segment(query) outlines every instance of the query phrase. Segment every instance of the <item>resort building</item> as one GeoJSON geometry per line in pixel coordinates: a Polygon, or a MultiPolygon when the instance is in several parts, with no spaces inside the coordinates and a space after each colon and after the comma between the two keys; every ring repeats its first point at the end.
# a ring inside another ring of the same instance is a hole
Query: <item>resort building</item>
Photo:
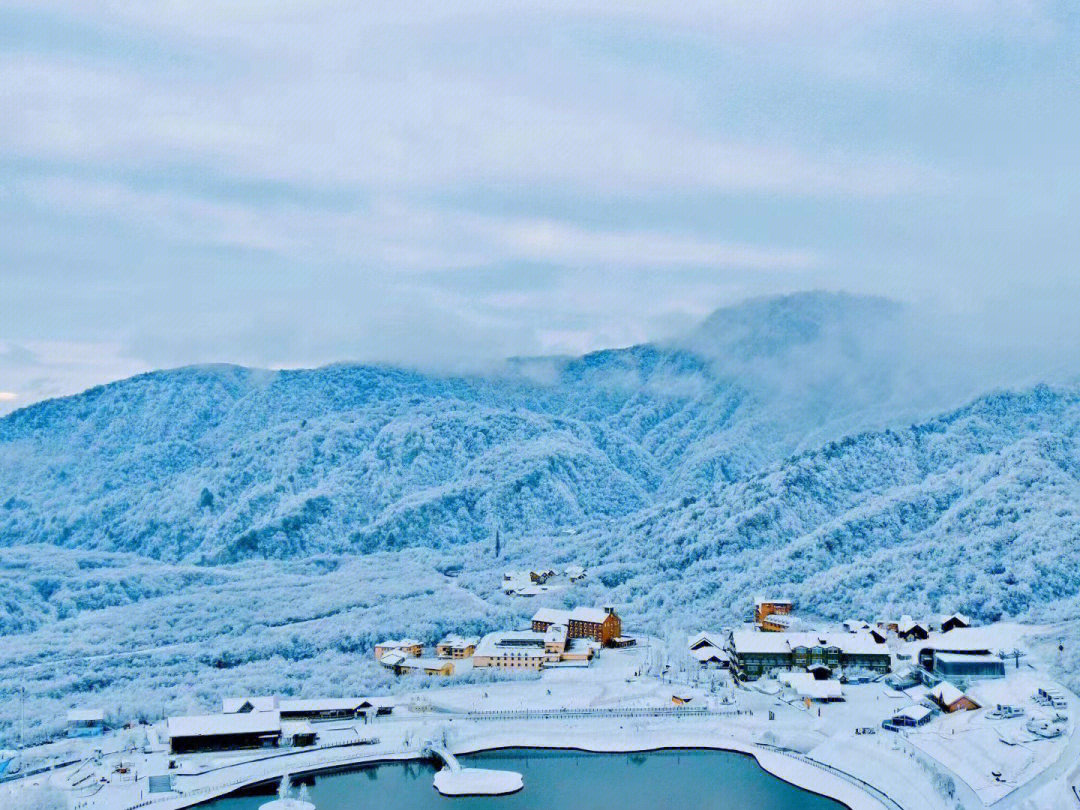
{"type": "Polygon", "coordinates": [[[577,607],[571,610],[562,610],[550,608],[542,608],[535,613],[532,619],[532,630],[544,634],[552,625],[566,625],[569,639],[581,638],[592,639],[605,646],[610,646],[613,640],[621,636],[621,621],[613,607],[597,608],[577,607]]]}
{"type": "Polygon", "coordinates": [[[945,633],[934,634],[923,643],[917,644],[918,650],[917,658],[919,665],[930,671],[935,671],[935,656],[939,653],[949,653],[959,655],[989,656],[994,652],[992,642],[985,632],[986,628],[957,628],[945,633]]]}
{"type": "Polygon", "coordinates": [[[451,676],[454,672],[454,665],[452,660],[440,658],[418,658],[408,657],[399,662],[394,669],[396,674],[416,674],[420,673],[431,676],[451,676]]]}
{"type": "Polygon", "coordinates": [[[455,635],[451,635],[439,642],[436,646],[436,656],[440,658],[463,659],[472,656],[478,643],[478,639],[473,637],[467,638],[455,635]]]}
{"type": "Polygon", "coordinates": [[[407,657],[421,657],[423,654],[423,643],[414,639],[406,638],[405,639],[384,641],[376,645],[374,649],[374,655],[377,660],[380,660],[389,653],[398,653],[407,657]]]}
{"type": "Polygon", "coordinates": [[[945,712],[950,713],[958,711],[967,711],[980,709],[980,705],[948,681],[943,681],[931,689],[927,697],[945,712]]]}
{"type": "Polygon", "coordinates": [[[773,613],[764,617],[760,623],[760,630],[767,632],[789,632],[798,629],[800,624],[796,616],[791,614],[773,613]]]}
{"type": "Polygon", "coordinates": [[[755,602],[754,621],[759,627],[768,616],[790,614],[793,610],[793,604],[792,600],[774,598],[770,599],[759,598],[755,602]]]}
{"type": "Polygon", "coordinates": [[[242,713],[171,717],[167,721],[167,732],[171,752],[177,754],[206,751],[269,747],[278,747],[282,737],[282,726],[279,711],[253,711],[242,713]]]}
{"type": "Polygon", "coordinates": [[[529,631],[511,631],[489,634],[481,638],[473,657],[474,668],[496,667],[507,669],[541,669],[547,659],[545,632],[529,631]]]}
{"type": "Polygon", "coordinates": [[[571,665],[587,665],[595,654],[598,644],[595,640],[581,638],[569,639],[567,625],[551,625],[546,630],[510,631],[488,634],[480,640],[473,657],[474,668],[495,667],[509,669],[527,669],[538,670],[546,666],[571,665]]]}
{"type": "Polygon", "coordinates": [[[993,679],[1005,677],[1005,662],[996,655],[988,654],[976,654],[954,653],[935,651],[933,655],[933,670],[935,674],[947,679],[960,680],[993,679]]]}
{"type": "Polygon", "coordinates": [[[792,670],[808,670],[812,667],[826,667],[832,675],[841,670],[860,669],[881,673],[889,672],[891,657],[888,649],[876,643],[868,634],[840,632],[834,633],[766,633],[754,631],[738,631],[732,634],[730,649],[738,674],[747,679],[755,679],[775,669],[792,670]]]}

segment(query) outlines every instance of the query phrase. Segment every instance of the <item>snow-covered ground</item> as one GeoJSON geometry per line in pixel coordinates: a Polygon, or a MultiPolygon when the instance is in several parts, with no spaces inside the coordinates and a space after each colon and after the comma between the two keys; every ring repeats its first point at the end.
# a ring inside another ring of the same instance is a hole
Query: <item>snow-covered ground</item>
{"type": "MultiPolygon", "coordinates": [[[[1009,703],[1036,712],[1030,698],[1037,687],[1054,685],[1037,661],[1025,660],[1003,680],[974,682],[967,691],[988,708],[951,715],[937,714],[927,726],[898,733],[885,732],[879,724],[911,700],[881,683],[844,686],[845,701],[807,706],[759,683],[750,688],[715,690],[707,680],[695,686],[690,678],[674,683],[646,674],[652,649],[604,650],[590,669],[551,669],[535,680],[453,686],[401,696],[395,714],[366,724],[351,722],[319,723],[319,748],[170,756],[161,744],[122,750],[122,734],[65,743],[81,761],[7,786],[7,790],[22,790],[34,783],[56,786],[70,798],[72,810],[126,810],[153,798],[153,810],[175,810],[246,784],[337,764],[419,756],[428,741],[437,740],[456,753],[503,745],[562,745],[597,750],[627,750],[674,746],[715,746],[752,753],[764,767],[797,784],[832,795],[851,806],[913,810],[972,810],[997,802],[994,807],[1051,810],[1070,806],[1080,739],[1075,721],[1080,702],[1070,694],[1066,733],[1053,740],[1034,739],[1025,729],[1025,719],[996,720],[987,715],[995,703],[1009,703]],[[147,776],[172,774],[176,794],[147,794],[147,776]],[[672,696],[677,694],[705,714],[673,716],[672,696]],[[896,806],[885,804],[868,785],[889,797],[896,806]],[[357,744],[358,739],[376,737],[378,744],[357,744]],[[496,713],[480,720],[474,712],[496,713]]],[[[1025,630],[1015,626],[995,631],[1005,643],[1025,630]]]]}

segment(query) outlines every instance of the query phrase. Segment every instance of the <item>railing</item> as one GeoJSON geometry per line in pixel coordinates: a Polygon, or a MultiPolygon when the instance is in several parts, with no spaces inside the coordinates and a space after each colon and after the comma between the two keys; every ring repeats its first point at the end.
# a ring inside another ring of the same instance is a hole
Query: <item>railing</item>
{"type": "Polygon", "coordinates": [[[828,772],[865,790],[892,810],[905,810],[901,805],[882,791],[858,777],[827,764],[790,750],[764,743],[758,743],[759,747],[787,756],[828,772]]]}
{"type": "Polygon", "coordinates": [[[753,714],[748,710],[729,709],[725,710],[711,710],[705,707],[644,707],[640,708],[606,708],[549,710],[533,709],[476,711],[463,713],[458,716],[471,720],[508,720],[605,718],[672,717],[736,716],[753,714]]]}
{"type": "MultiPolygon", "coordinates": [[[[183,805],[191,804],[193,798],[201,801],[216,795],[224,795],[245,786],[273,780],[283,776],[283,769],[279,767],[268,767],[228,781],[189,790],[177,790],[178,795],[144,799],[138,803],[126,806],[123,810],[134,810],[153,805],[181,801],[183,805]]],[[[418,754],[422,752],[418,749],[399,749],[374,753],[355,754],[320,760],[311,766],[311,770],[317,770],[398,757],[407,754],[418,754]]],[[[231,767],[244,767],[240,764],[231,767]]],[[[306,752],[295,752],[301,754],[306,752]]]]}

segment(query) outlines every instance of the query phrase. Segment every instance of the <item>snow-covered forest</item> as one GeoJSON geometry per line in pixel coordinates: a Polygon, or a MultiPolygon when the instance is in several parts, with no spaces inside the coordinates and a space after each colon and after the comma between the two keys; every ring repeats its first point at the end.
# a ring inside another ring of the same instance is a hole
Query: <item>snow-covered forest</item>
{"type": "Polygon", "coordinates": [[[911,349],[902,309],[883,301],[816,294],[760,301],[719,312],[683,341],[600,352],[579,358],[521,359],[485,375],[455,377],[383,367],[338,366],[308,371],[266,372],[231,367],[182,369],[149,374],[27,408],[0,420],[0,740],[10,739],[23,700],[30,735],[50,735],[70,705],[100,704],[118,720],[210,706],[223,695],[269,691],[307,695],[385,692],[403,688],[373,661],[370,647],[379,637],[409,634],[432,642],[447,632],[477,633],[519,623],[539,605],[615,601],[629,630],[669,635],[744,618],[753,595],[765,589],[792,596],[803,612],[829,618],[962,610],[984,620],[1007,616],[1038,617],[1075,603],[1080,586],[1080,388],[1064,383],[999,387],[977,374],[941,375],[911,349]],[[590,574],[571,590],[531,601],[504,597],[497,586],[503,569],[574,562],[590,574]],[[502,537],[502,556],[494,557],[494,531],[502,537]]]}

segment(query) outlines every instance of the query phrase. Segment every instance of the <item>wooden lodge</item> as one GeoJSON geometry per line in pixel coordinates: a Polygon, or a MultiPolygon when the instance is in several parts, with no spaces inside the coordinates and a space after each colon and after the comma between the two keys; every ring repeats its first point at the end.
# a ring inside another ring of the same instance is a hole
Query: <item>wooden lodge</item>
{"type": "Polygon", "coordinates": [[[535,613],[532,619],[532,630],[542,634],[555,625],[564,625],[567,629],[567,636],[571,639],[581,638],[594,640],[605,646],[612,646],[614,640],[622,635],[621,620],[612,607],[598,608],[578,607],[568,611],[549,608],[542,608],[535,613]]]}
{"type": "Polygon", "coordinates": [[[967,615],[959,613],[954,613],[949,615],[942,617],[940,624],[941,632],[946,633],[956,629],[970,628],[971,624],[971,620],[967,615]]]}
{"type": "Polygon", "coordinates": [[[943,681],[929,691],[928,698],[945,712],[950,713],[958,711],[970,711],[979,709],[980,705],[956,687],[946,681],[943,681]]]}

